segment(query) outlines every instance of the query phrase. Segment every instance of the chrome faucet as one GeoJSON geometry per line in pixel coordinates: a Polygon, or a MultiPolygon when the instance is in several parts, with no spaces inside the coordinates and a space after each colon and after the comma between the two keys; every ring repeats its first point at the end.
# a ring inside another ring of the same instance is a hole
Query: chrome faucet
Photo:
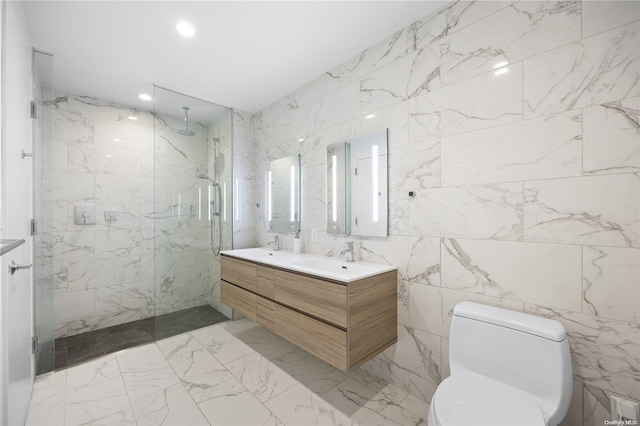
{"type": "Polygon", "coordinates": [[[346,242],[344,247],[341,251],[340,253],[341,255],[346,254],[346,261],[349,262],[355,262],[354,258],[353,247],[353,241],[349,241],[347,242],[346,242]]]}
{"type": "Polygon", "coordinates": [[[273,244],[273,250],[275,251],[279,251],[280,249],[280,245],[279,235],[275,235],[274,237],[274,241],[268,243],[269,245],[273,244]]]}

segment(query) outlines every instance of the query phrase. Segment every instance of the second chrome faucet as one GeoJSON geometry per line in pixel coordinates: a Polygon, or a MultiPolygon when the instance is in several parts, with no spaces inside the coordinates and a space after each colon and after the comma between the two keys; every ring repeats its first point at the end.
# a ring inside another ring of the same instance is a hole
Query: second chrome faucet
{"type": "Polygon", "coordinates": [[[274,237],[274,241],[268,243],[270,246],[272,243],[273,247],[273,250],[276,251],[280,250],[280,244],[279,235],[275,235],[274,237]]]}
{"type": "Polygon", "coordinates": [[[343,249],[340,253],[341,255],[346,254],[346,261],[349,262],[355,262],[354,258],[353,245],[353,241],[347,241],[349,242],[345,242],[345,245],[343,249]]]}

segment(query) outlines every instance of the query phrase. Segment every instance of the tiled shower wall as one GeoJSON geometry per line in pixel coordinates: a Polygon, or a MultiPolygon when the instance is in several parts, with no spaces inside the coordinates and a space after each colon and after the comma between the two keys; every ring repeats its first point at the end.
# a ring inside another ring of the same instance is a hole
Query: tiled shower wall
{"type": "Polygon", "coordinates": [[[211,258],[207,205],[198,202],[198,189],[202,189],[206,199],[207,181],[196,179],[196,170],[208,171],[209,142],[214,135],[230,145],[230,126],[193,124],[196,135],[189,137],[178,135],[175,130],[184,126],[181,118],[160,117],[155,122],[151,113],[129,109],[88,97],[59,94],[53,104],[53,162],[54,244],[53,255],[55,292],[54,299],[56,337],[62,337],[214,302],[209,277],[211,258]],[[75,225],[74,208],[78,206],[96,206],[97,225],[75,225]],[[106,210],[118,212],[118,222],[105,221],[106,210]],[[157,138],[154,149],[154,124],[157,138]]]}
{"type": "MultiPolygon", "coordinates": [[[[459,301],[470,300],[553,318],[562,322],[569,333],[575,381],[574,398],[566,424],[601,424],[608,416],[608,394],[616,394],[640,401],[640,3],[636,2],[454,2],[369,48],[256,114],[255,201],[263,201],[265,162],[296,153],[302,153],[303,185],[302,235],[306,252],[336,256],[344,241],[356,239],[357,259],[399,266],[399,342],[364,366],[368,370],[429,401],[438,383],[448,375],[449,312],[459,301]],[[336,237],[326,234],[326,145],[384,128],[389,128],[389,238],[336,237]],[[318,242],[310,241],[310,230],[318,229],[318,242]]],[[[256,209],[257,242],[263,246],[271,236],[264,229],[264,209],[256,209]]],[[[293,247],[290,236],[281,239],[285,249],[293,247]]]]}
{"type": "Polygon", "coordinates": [[[115,107],[95,99],[59,93],[55,98],[53,107],[53,138],[54,262],[56,338],[153,316],[154,262],[154,230],[152,217],[143,217],[144,213],[153,211],[154,191],[153,170],[154,121],[151,113],[138,113],[136,122],[128,119],[136,111],[115,107]],[[97,225],[74,225],[74,208],[78,206],[96,206],[97,225]],[[118,211],[118,221],[111,223],[105,221],[104,210],[118,211]]]}

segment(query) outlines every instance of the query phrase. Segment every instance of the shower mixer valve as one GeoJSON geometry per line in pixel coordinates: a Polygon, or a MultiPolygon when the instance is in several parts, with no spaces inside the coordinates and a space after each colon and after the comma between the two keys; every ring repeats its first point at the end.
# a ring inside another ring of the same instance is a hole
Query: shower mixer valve
{"type": "Polygon", "coordinates": [[[97,223],[96,214],[96,206],[75,206],[75,225],[94,225],[97,223]]]}

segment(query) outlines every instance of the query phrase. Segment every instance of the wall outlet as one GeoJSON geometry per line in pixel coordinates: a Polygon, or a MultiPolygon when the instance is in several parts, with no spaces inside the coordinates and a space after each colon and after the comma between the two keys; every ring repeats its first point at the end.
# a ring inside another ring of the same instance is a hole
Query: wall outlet
{"type": "Polygon", "coordinates": [[[636,402],[611,395],[610,399],[611,403],[611,416],[613,420],[632,421],[630,424],[637,424],[637,421],[640,420],[640,411],[639,404],[636,402]]]}
{"type": "Polygon", "coordinates": [[[311,242],[317,242],[318,240],[318,233],[317,229],[313,228],[315,229],[311,229],[311,242]]]}

